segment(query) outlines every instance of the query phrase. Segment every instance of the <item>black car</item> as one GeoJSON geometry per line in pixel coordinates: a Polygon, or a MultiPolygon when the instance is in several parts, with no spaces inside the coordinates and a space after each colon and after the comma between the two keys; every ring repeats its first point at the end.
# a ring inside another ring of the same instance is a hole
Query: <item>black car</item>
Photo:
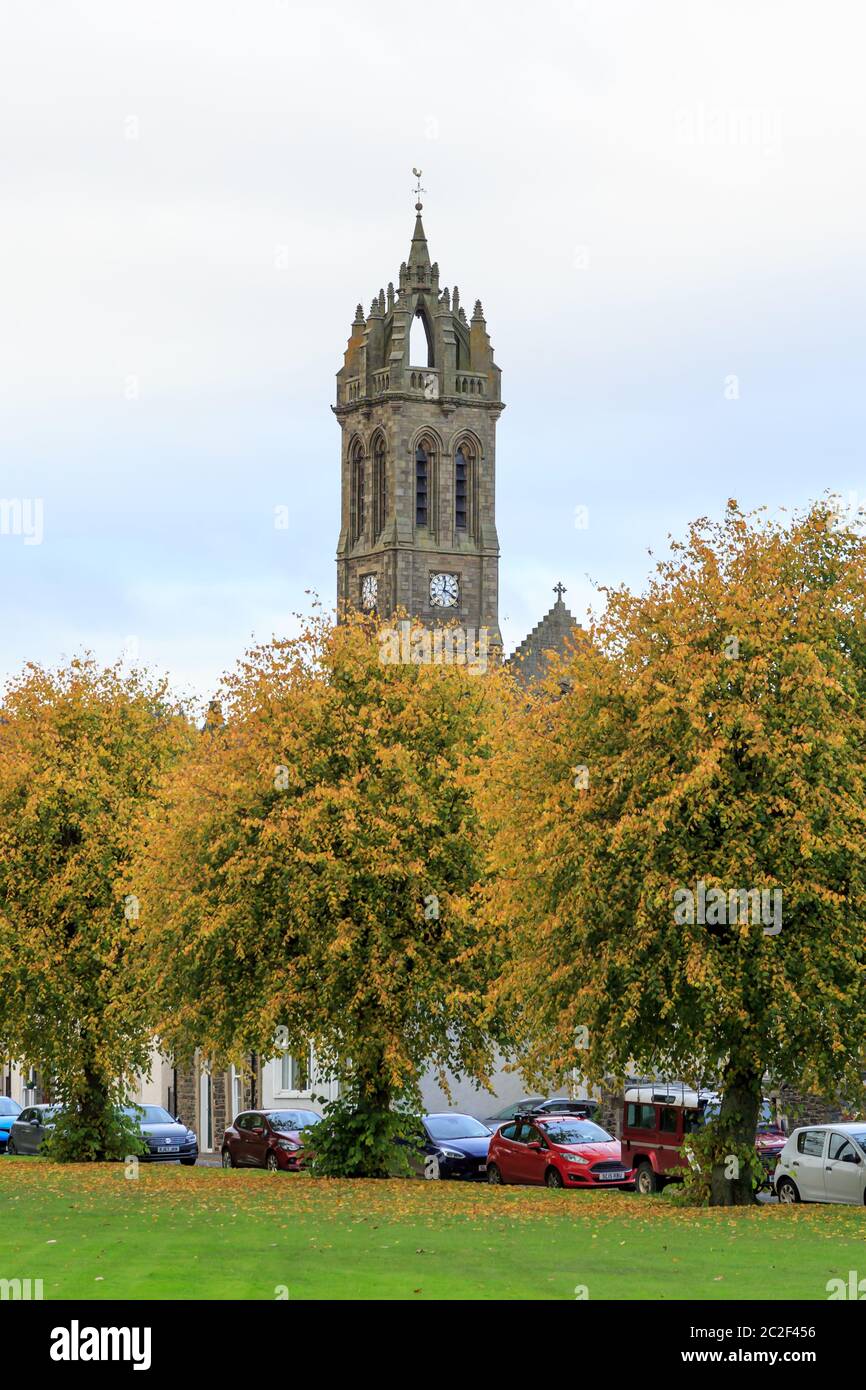
{"type": "Polygon", "coordinates": [[[447,1179],[476,1180],[487,1181],[487,1154],[492,1134],[489,1128],[473,1117],[455,1112],[444,1112],[425,1115],[422,1121],[426,1138],[423,1147],[426,1176],[447,1179]]]}
{"type": "Polygon", "coordinates": [[[530,1113],[539,1117],[547,1115],[568,1115],[593,1119],[600,1109],[600,1102],[590,1099],[575,1100],[568,1098],[556,1097],[533,1106],[530,1113]]]}
{"type": "Polygon", "coordinates": [[[493,1116],[486,1118],[483,1123],[493,1132],[501,1125],[516,1118],[519,1114],[530,1113],[535,1105],[544,1103],[544,1097],[537,1096],[525,1098],[506,1107],[493,1116]]]}
{"type": "Polygon", "coordinates": [[[156,1105],[131,1105],[124,1107],[124,1114],[138,1121],[141,1135],[148,1147],[147,1153],[139,1156],[141,1162],[155,1162],[178,1161],[185,1166],[195,1165],[198,1155],[197,1135],[178,1119],[174,1118],[163,1107],[156,1105]]]}
{"type": "Polygon", "coordinates": [[[492,1130],[496,1130],[500,1125],[524,1115],[573,1115],[593,1119],[600,1108],[599,1102],[594,1100],[574,1100],[569,1097],[556,1097],[548,1099],[540,1096],[524,1098],[510,1105],[493,1116],[488,1118],[483,1122],[492,1130]]]}

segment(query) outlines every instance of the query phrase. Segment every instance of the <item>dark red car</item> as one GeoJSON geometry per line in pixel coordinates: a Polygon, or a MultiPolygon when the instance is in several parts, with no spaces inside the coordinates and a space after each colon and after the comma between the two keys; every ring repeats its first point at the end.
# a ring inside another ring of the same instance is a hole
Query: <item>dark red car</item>
{"type": "Polygon", "coordinates": [[[542,1184],[555,1188],[568,1187],[596,1188],[601,1187],[632,1188],[635,1173],[623,1163],[620,1143],[597,1124],[586,1119],[566,1114],[558,1116],[534,1116],[518,1119],[501,1127],[492,1137],[488,1153],[487,1174],[489,1183],[542,1184]]]}
{"type": "Polygon", "coordinates": [[[311,1153],[305,1134],[322,1119],[316,1112],[305,1110],[246,1111],[239,1115],[225,1131],[221,1150],[223,1168],[248,1166],[263,1168],[273,1171],[299,1171],[311,1153]]]}

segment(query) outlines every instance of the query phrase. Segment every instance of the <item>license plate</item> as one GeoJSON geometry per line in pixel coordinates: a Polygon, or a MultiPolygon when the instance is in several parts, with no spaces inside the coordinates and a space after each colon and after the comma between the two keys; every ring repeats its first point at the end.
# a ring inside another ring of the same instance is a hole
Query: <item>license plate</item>
{"type": "Polygon", "coordinates": [[[600,1174],[598,1176],[601,1181],[620,1181],[624,1178],[624,1173],[609,1172],[600,1174]]]}
{"type": "Polygon", "coordinates": [[[166,1145],[162,1146],[158,1146],[157,1152],[162,1153],[172,1153],[177,1152],[179,1146],[175,1145],[166,1145]]]}
{"type": "Polygon", "coordinates": [[[487,1171],[487,1163],[483,1163],[479,1165],[478,1171],[483,1172],[487,1171]]]}

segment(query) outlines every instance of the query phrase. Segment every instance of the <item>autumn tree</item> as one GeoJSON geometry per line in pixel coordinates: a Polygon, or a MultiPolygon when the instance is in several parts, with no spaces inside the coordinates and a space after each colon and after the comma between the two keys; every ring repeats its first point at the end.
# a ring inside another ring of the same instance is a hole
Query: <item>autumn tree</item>
{"type": "Polygon", "coordinates": [[[499,875],[486,914],[508,932],[511,953],[500,996],[522,1029],[526,1064],[537,1075],[579,1071],[596,1081],[636,1070],[656,1075],[719,1078],[723,1095],[720,1117],[707,1130],[713,1204],[750,1200],[749,1166],[764,1075],[830,1094],[862,1095],[859,1065],[866,1012],[866,834],[866,543],[822,505],[784,525],[745,515],[731,502],[723,523],[696,522],[642,594],[608,591],[605,613],[548,685],[516,706],[488,794],[498,819],[494,856],[499,875]]]}
{"type": "Polygon", "coordinates": [[[118,1112],[137,1071],[147,1065],[150,1032],[145,1001],[130,988],[130,943],[136,928],[136,904],[119,894],[118,883],[129,853],[132,825],[158,779],[188,740],[192,728],[171,703],[164,686],[141,673],[101,668],[90,659],[77,659],[55,672],[31,664],[7,685],[0,712],[0,1054],[40,1071],[63,1110],[51,1141],[56,1157],[82,1159],[123,1156],[134,1142],[118,1112]]]}
{"type": "Polygon", "coordinates": [[[147,824],[130,889],[142,900],[142,964],[151,994],[164,1005],[159,1032],[177,1056],[198,1045],[215,1063],[253,1052],[272,1057],[277,1046],[302,1053],[315,1048],[318,1075],[341,1081],[342,1172],[375,1175],[385,1172],[393,1156],[394,1106],[417,1102],[419,1077],[427,1066],[484,1078],[490,1063],[490,1033],[478,1021],[494,962],[483,933],[468,911],[468,895],[483,870],[484,831],[474,795],[475,784],[491,753],[491,685],[459,664],[399,660],[399,650],[378,640],[373,621],[356,618],[336,627],[317,617],[299,637],[255,648],[225,682],[219,698],[225,720],[202,737],[188,760],[170,776],[147,824]]]}

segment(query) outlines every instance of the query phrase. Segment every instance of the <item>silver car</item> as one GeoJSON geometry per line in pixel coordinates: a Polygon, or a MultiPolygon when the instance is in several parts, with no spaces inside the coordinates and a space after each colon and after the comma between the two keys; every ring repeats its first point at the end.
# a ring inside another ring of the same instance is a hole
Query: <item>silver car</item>
{"type": "Polygon", "coordinates": [[[774,1176],[774,1188],[782,1203],[811,1202],[863,1205],[866,1198],[866,1121],[805,1126],[794,1129],[780,1153],[774,1176]]]}
{"type": "Polygon", "coordinates": [[[49,1129],[53,1127],[54,1119],[60,1108],[57,1104],[40,1104],[24,1108],[14,1122],[11,1129],[7,1148],[7,1152],[12,1155],[32,1155],[38,1153],[42,1143],[49,1129]]]}

